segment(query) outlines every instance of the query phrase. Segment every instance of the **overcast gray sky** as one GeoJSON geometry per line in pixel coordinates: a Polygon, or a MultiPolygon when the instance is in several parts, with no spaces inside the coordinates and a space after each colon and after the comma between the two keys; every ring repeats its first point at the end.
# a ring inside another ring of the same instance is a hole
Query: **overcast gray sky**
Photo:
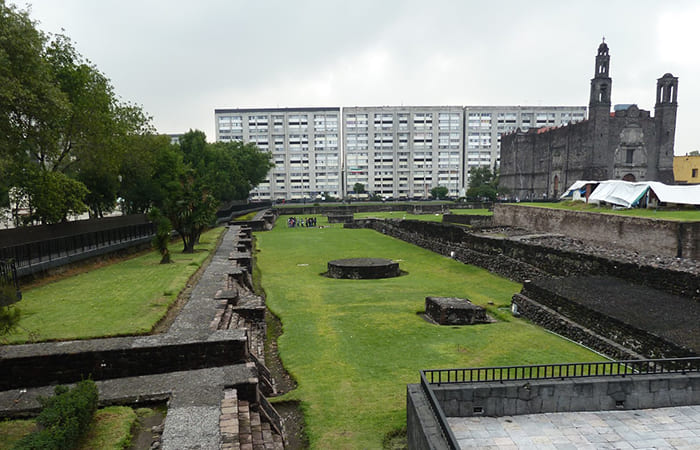
{"type": "Polygon", "coordinates": [[[668,71],[679,77],[676,155],[699,149],[698,126],[700,118],[700,1],[593,0],[583,1],[501,1],[281,0],[234,1],[216,0],[182,1],[176,0],[21,0],[13,2],[23,8],[31,2],[31,17],[40,22],[39,28],[48,32],[62,32],[72,38],[78,50],[109,77],[121,98],[144,106],[160,133],[175,133],[201,128],[212,141],[214,137],[214,109],[232,107],[270,107],[404,105],[587,105],[596,51],[603,35],[610,48],[613,103],[637,103],[642,109],[654,110],[656,80],[668,71]]]}

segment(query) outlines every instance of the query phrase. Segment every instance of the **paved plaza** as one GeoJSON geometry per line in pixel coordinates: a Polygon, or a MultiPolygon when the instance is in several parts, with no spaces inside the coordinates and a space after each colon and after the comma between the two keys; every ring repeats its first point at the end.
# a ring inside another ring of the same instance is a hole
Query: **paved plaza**
{"type": "Polygon", "coordinates": [[[450,426],[462,449],[478,448],[483,449],[664,449],[700,449],[700,405],[679,407],[637,410],[560,413],[550,413],[497,417],[483,417],[447,418],[450,426]]]}

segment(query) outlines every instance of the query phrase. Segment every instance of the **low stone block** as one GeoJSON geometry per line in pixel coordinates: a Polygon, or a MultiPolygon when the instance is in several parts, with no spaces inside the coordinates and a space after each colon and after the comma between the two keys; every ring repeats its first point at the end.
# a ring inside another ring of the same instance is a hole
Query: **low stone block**
{"type": "Polygon", "coordinates": [[[489,323],[490,319],[486,313],[485,309],[472,303],[467,299],[452,297],[426,297],[425,302],[425,307],[426,315],[432,320],[441,325],[468,325],[482,323],[489,323]]]}

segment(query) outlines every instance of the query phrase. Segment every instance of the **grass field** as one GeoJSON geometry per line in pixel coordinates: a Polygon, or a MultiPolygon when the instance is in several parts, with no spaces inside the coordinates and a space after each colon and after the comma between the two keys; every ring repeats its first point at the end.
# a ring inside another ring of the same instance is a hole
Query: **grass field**
{"type": "MultiPolygon", "coordinates": [[[[357,213],[353,214],[355,219],[371,217],[385,219],[399,219],[414,220],[429,221],[442,222],[443,215],[441,213],[421,214],[413,214],[402,211],[394,211],[390,212],[379,212],[357,213]]],[[[451,209],[449,213],[460,215],[492,215],[492,212],[487,209],[451,209]]]]}
{"type": "Polygon", "coordinates": [[[525,206],[561,209],[609,214],[658,219],[680,221],[700,221],[700,209],[665,210],[661,210],[641,208],[619,209],[614,210],[609,207],[603,207],[582,202],[573,202],[568,201],[556,203],[530,203],[524,202],[519,204],[525,206]]]}
{"type": "MultiPolygon", "coordinates": [[[[258,251],[256,255],[269,308],[281,318],[284,332],[279,341],[279,353],[287,369],[298,381],[298,388],[279,399],[301,401],[312,448],[380,448],[384,435],[405,425],[406,383],[417,383],[419,369],[601,360],[601,357],[511,315],[508,308],[512,294],[521,290],[518,284],[370,230],[347,230],[336,226],[308,229],[286,228],[286,216],[281,216],[272,232],[256,233],[258,251]],[[499,322],[465,327],[442,327],[428,323],[417,313],[423,310],[425,296],[449,296],[466,297],[488,309],[499,322]],[[397,260],[407,275],[384,280],[336,280],[320,276],[329,260],[349,257],[379,257],[397,260]]],[[[325,218],[318,216],[319,225],[326,225],[325,218]]]]}
{"type": "Polygon", "coordinates": [[[19,343],[52,340],[83,339],[87,338],[148,333],[165,314],[192,274],[198,269],[214,247],[224,228],[216,228],[203,234],[194,254],[182,254],[180,241],[171,244],[171,254],[174,264],[160,265],[160,254],[152,252],[34,288],[22,290],[23,298],[17,305],[21,312],[21,320],[17,331],[2,338],[3,343],[19,343]]]}

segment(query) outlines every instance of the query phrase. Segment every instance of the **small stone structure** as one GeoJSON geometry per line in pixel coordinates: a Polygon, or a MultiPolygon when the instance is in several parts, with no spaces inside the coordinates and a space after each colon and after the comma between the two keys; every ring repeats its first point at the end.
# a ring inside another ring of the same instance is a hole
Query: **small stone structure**
{"type": "Polygon", "coordinates": [[[489,323],[490,320],[486,313],[485,309],[472,303],[467,299],[452,297],[426,297],[425,302],[425,311],[428,318],[441,325],[468,325],[482,323],[489,323]]]}
{"type": "Polygon", "coordinates": [[[341,259],[328,262],[328,271],[326,275],[330,278],[345,279],[375,279],[388,278],[400,276],[401,272],[399,267],[399,263],[389,259],[377,258],[352,258],[350,259],[341,259]]]}
{"type": "Polygon", "coordinates": [[[354,216],[352,212],[335,212],[331,213],[328,213],[327,216],[328,223],[350,223],[354,220],[354,216]]]}

